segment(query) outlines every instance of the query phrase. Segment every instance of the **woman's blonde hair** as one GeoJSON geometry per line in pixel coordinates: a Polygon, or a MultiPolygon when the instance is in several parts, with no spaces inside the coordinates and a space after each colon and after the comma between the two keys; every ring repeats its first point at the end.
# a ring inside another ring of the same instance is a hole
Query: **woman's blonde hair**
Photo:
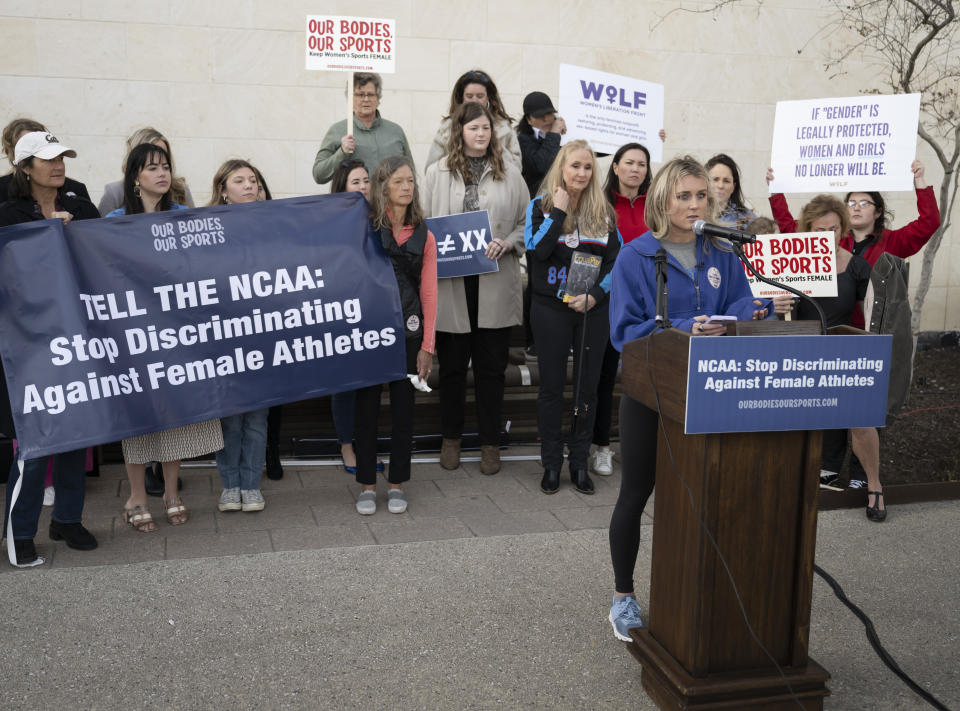
{"type": "MultiPolygon", "coordinates": [[[[704,180],[708,203],[705,218],[705,222],[715,222],[717,210],[717,201],[709,187],[709,177],[704,167],[692,156],[687,155],[682,157],[672,159],[661,167],[654,177],[647,194],[644,214],[645,222],[655,238],[661,239],[667,235],[670,228],[669,211],[670,203],[674,199],[677,185],[684,177],[690,176],[704,180]]],[[[714,245],[722,246],[716,239],[709,238],[714,245]]]]}
{"type": "Polygon", "coordinates": [[[242,159],[229,159],[220,166],[213,177],[211,196],[207,206],[223,204],[226,202],[222,192],[225,188],[227,179],[231,173],[241,168],[247,168],[251,170],[257,179],[258,185],[260,184],[260,172],[249,162],[242,159]]]}
{"type": "Polygon", "coordinates": [[[397,170],[404,166],[409,167],[414,177],[414,188],[412,202],[407,206],[406,213],[403,219],[403,224],[416,228],[425,222],[420,200],[419,185],[417,181],[415,169],[411,160],[404,156],[392,156],[383,160],[374,171],[371,177],[370,193],[371,211],[371,220],[375,229],[390,228],[391,222],[388,214],[389,204],[388,192],[390,179],[397,170]]]}
{"type": "Polygon", "coordinates": [[[799,232],[810,232],[812,223],[816,220],[830,213],[835,213],[840,220],[840,237],[847,235],[850,229],[849,215],[845,204],[837,198],[827,194],[821,194],[816,196],[802,208],[797,227],[799,232]]]}
{"type": "Polygon", "coordinates": [[[490,122],[490,141],[484,156],[492,171],[494,180],[503,180],[505,175],[505,169],[498,138],[494,128],[494,120],[490,111],[479,103],[473,102],[467,102],[458,107],[451,118],[450,133],[447,146],[446,162],[451,172],[459,177],[465,185],[469,179],[468,159],[464,148],[463,133],[463,126],[479,118],[484,117],[490,122]]]}
{"type": "Polygon", "coordinates": [[[545,176],[540,189],[542,210],[547,211],[551,210],[554,192],[558,188],[567,189],[563,181],[563,169],[572,154],[577,151],[587,151],[593,166],[589,183],[581,194],[576,209],[568,213],[562,228],[564,233],[570,233],[578,229],[583,234],[589,236],[598,236],[608,234],[615,224],[615,212],[603,193],[597,169],[595,156],[587,141],[577,139],[563,145],[545,176]]]}
{"type": "Polygon", "coordinates": [[[143,144],[154,144],[158,141],[163,141],[169,160],[172,179],[170,190],[171,198],[176,203],[193,207],[187,203],[186,180],[177,175],[170,142],[163,134],[153,127],[143,127],[133,132],[126,141],[126,151],[121,168],[125,171],[130,152],[137,146],[143,144]]]}

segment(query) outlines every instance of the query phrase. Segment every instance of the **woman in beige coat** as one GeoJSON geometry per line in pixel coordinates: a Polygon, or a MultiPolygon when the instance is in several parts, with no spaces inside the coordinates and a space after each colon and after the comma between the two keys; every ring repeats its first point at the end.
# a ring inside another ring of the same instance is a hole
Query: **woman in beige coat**
{"type": "Polygon", "coordinates": [[[438,280],[438,306],[436,345],[440,368],[440,392],[443,434],[441,465],[451,470],[460,464],[460,441],[463,434],[467,369],[472,360],[481,453],[481,473],[494,474],[500,470],[499,446],[505,371],[511,327],[522,323],[522,290],[519,260],[524,250],[523,234],[528,190],[518,167],[504,160],[493,127],[495,122],[489,110],[479,103],[463,103],[453,115],[446,157],[428,167],[424,186],[425,210],[428,216],[440,216],[487,209],[492,232],[485,254],[499,261],[499,272],[438,280]]]}

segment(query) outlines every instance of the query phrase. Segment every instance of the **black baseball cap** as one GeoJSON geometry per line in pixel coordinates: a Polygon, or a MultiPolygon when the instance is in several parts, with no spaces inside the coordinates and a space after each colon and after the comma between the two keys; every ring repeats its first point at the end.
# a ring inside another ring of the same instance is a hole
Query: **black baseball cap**
{"type": "Polygon", "coordinates": [[[524,115],[537,118],[549,113],[557,113],[549,97],[543,92],[536,91],[528,94],[523,101],[523,109],[524,115]]]}

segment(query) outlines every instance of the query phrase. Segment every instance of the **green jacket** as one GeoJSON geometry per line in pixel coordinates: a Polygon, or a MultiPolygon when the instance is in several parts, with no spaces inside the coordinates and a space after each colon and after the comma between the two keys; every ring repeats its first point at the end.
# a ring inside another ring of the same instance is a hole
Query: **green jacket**
{"type": "Polygon", "coordinates": [[[344,153],[340,144],[342,137],[346,135],[346,119],[342,120],[332,125],[328,131],[316,156],[312,171],[314,179],[318,184],[324,184],[330,181],[339,163],[350,158],[355,158],[363,161],[372,178],[374,170],[383,159],[397,155],[402,155],[412,159],[412,155],[404,131],[398,124],[382,119],[378,110],[375,120],[369,128],[354,117],[355,152],[351,154],[344,153]]]}

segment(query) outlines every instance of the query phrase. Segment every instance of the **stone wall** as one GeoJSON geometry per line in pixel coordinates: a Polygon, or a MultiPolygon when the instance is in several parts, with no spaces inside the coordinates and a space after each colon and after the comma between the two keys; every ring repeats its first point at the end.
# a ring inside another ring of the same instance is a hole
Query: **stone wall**
{"type": "MultiPolygon", "coordinates": [[[[86,182],[96,200],[104,184],[119,178],[125,136],[142,125],[155,125],[171,139],[179,173],[187,178],[198,201],[208,199],[213,171],[227,157],[247,157],[261,168],[277,198],[326,191],[312,181],[311,165],[327,126],[344,116],[344,75],[304,70],[304,16],[321,13],[396,18],[399,38],[397,74],[386,76],[382,114],[404,126],[418,162],[422,164],[456,78],[467,69],[481,67],[495,78],[509,112],[518,117],[523,95],[537,89],[557,97],[557,65],[563,61],[666,84],[666,156],[689,152],[705,160],[718,151],[730,152],[743,168],[745,190],[759,212],[769,213],[764,175],[769,158],[775,103],[779,100],[855,95],[876,82],[876,68],[851,62],[842,76],[832,77],[823,70],[823,58],[848,38],[819,32],[829,17],[824,3],[799,0],[748,0],[717,13],[668,12],[673,8],[701,9],[713,3],[609,0],[602,2],[518,0],[310,0],[213,0],[146,3],[117,0],[1,0],[0,13],[0,124],[22,114],[39,119],[80,154],[69,166],[70,176],[86,182]]],[[[924,308],[923,330],[960,329],[960,245],[948,238],[940,249],[933,283],[924,308]]],[[[897,227],[917,217],[913,195],[890,195],[897,227]]],[[[928,149],[917,144],[932,184],[942,176],[928,149]]],[[[798,213],[805,196],[790,197],[791,207],[798,213]]],[[[919,280],[920,262],[915,257],[913,281],[919,280]]]]}

